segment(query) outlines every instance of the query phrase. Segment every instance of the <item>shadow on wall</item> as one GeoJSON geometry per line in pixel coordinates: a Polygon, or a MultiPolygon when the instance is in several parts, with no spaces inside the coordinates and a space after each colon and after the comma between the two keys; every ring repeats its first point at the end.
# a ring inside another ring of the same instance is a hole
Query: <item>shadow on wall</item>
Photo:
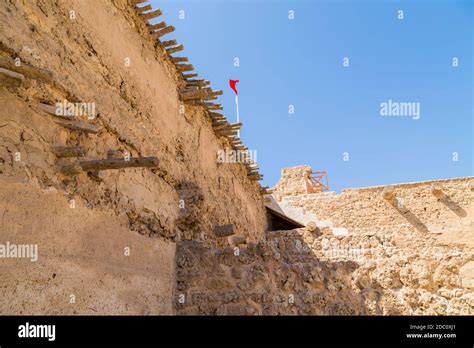
{"type": "MultiPolygon", "coordinates": [[[[412,212],[402,204],[404,203],[400,201],[395,197],[394,197],[387,202],[397,211],[416,229],[421,232],[430,232],[426,225],[412,212]]],[[[439,196],[438,201],[442,203],[454,213],[457,217],[462,218],[466,217],[467,213],[460,205],[455,202],[447,195],[443,193],[439,196]]]]}
{"type": "Polygon", "coordinates": [[[451,211],[455,213],[458,217],[463,218],[467,216],[467,212],[459,205],[455,202],[448,196],[444,195],[438,200],[448,207],[451,211]]]}
{"type": "Polygon", "coordinates": [[[178,243],[177,252],[177,284],[175,298],[175,307],[177,314],[184,315],[345,315],[383,314],[379,304],[381,293],[379,287],[372,287],[368,278],[354,280],[353,275],[360,266],[354,261],[324,261],[316,257],[308,242],[319,243],[321,235],[318,240],[309,231],[297,230],[268,232],[267,240],[254,244],[249,244],[241,249],[231,248],[218,249],[197,241],[183,241],[178,243]]]}
{"type": "Polygon", "coordinates": [[[401,203],[397,198],[393,198],[393,199],[389,201],[390,205],[397,211],[416,229],[420,232],[423,232],[428,233],[429,231],[427,227],[418,217],[402,204],[401,203]]]}

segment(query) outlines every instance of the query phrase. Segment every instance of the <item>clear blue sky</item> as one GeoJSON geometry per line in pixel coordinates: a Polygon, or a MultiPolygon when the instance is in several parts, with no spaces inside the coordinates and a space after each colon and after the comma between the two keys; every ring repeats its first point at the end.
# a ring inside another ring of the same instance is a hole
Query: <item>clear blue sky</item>
{"type": "Polygon", "coordinates": [[[225,91],[218,101],[224,105],[224,113],[231,121],[235,121],[234,95],[228,86],[228,79],[239,79],[240,113],[244,125],[240,135],[247,146],[258,151],[258,161],[265,178],[262,184],[272,186],[277,182],[283,167],[308,164],[315,170],[327,170],[331,189],[339,192],[342,188],[473,175],[473,63],[472,59],[473,35],[473,1],[269,1],[151,0],[153,8],[161,8],[164,14],[161,19],[176,27],[176,31],[163,39],[176,38],[186,49],[175,56],[187,55],[201,77],[211,80],[212,88],[225,91]],[[420,103],[421,116],[417,121],[410,117],[384,117],[380,115],[380,103],[391,101],[420,103]],[[343,57],[349,57],[349,67],[343,67],[343,57]],[[458,58],[459,67],[452,67],[453,56],[458,58]],[[240,58],[240,67],[234,67],[234,57],[240,58]],[[404,20],[398,20],[398,10],[403,10],[404,20]],[[344,152],[349,153],[349,161],[342,160],[344,152]],[[294,20],[288,18],[290,9],[294,11],[294,20]],[[179,19],[180,10],[184,10],[185,19],[179,19]],[[294,105],[294,114],[289,114],[289,105],[294,105]]]}

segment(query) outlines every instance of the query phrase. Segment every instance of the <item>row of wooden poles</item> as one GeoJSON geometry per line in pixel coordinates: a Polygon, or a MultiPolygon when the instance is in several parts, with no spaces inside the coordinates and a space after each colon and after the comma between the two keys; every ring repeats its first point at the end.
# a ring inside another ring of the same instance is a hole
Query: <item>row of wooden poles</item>
{"type": "MultiPolygon", "coordinates": [[[[139,17],[145,22],[150,35],[155,40],[163,47],[168,55],[170,60],[182,76],[186,84],[184,88],[178,92],[182,102],[189,105],[200,106],[205,108],[212,123],[213,130],[217,136],[226,137],[230,144],[233,150],[240,151],[243,155],[243,164],[246,166],[248,179],[258,181],[264,178],[258,171],[258,164],[250,159],[246,153],[248,149],[242,142],[238,135],[238,130],[242,127],[242,123],[229,123],[225,116],[215,110],[223,110],[222,105],[214,102],[218,96],[223,94],[222,90],[213,90],[210,86],[210,81],[203,79],[197,79],[198,74],[194,70],[194,66],[188,62],[188,57],[176,57],[171,55],[184,50],[184,46],[175,40],[161,40],[162,37],[175,31],[175,29],[172,25],[168,25],[163,21],[153,24],[148,23],[151,20],[159,17],[163,14],[160,9],[152,9],[151,4],[145,4],[148,0],[130,0],[131,4],[139,17]]],[[[261,187],[262,194],[266,192],[267,187],[261,187]]]]}
{"type": "MultiPolygon", "coordinates": [[[[140,17],[145,20],[151,36],[157,40],[165,49],[171,61],[182,76],[186,84],[184,88],[178,92],[183,103],[204,107],[212,122],[212,126],[216,135],[226,137],[233,150],[240,151],[243,162],[247,169],[247,175],[250,180],[260,180],[264,177],[258,171],[258,164],[250,159],[246,148],[238,136],[238,130],[242,127],[241,123],[229,123],[224,115],[215,111],[223,109],[221,104],[211,102],[224,92],[220,90],[213,90],[209,87],[210,81],[196,78],[198,74],[193,72],[194,68],[191,64],[182,64],[188,61],[188,57],[174,57],[170,55],[184,49],[183,45],[178,45],[176,40],[170,40],[160,41],[161,37],[174,31],[174,27],[162,22],[151,24],[147,21],[162,15],[161,9],[153,10],[151,5],[137,6],[147,0],[129,0],[140,17]]],[[[20,87],[26,78],[35,79],[49,84],[56,85],[53,75],[50,71],[23,63],[17,65],[12,58],[0,56],[0,84],[12,87],[20,87]]],[[[62,168],[63,172],[70,174],[78,172],[79,168],[83,170],[97,170],[116,169],[130,167],[153,167],[157,165],[158,161],[156,157],[147,157],[143,158],[109,158],[101,160],[87,161],[79,161],[73,168],[69,166],[62,168]]],[[[38,109],[55,116],[54,121],[60,125],[71,130],[94,134],[100,133],[100,126],[81,120],[76,116],[57,115],[56,106],[41,103],[37,103],[38,109]]],[[[58,157],[79,157],[86,155],[80,148],[71,148],[65,147],[62,151],[55,149],[58,157]]],[[[262,194],[266,192],[267,187],[261,187],[262,194]]]]}
{"type": "MultiPolygon", "coordinates": [[[[116,157],[112,155],[117,153],[117,150],[110,150],[106,159],[84,160],[77,160],[72,164],[66,164],[60,165],[60,170],[65,174],[77,174],[83,171],[96,173],[102,170],[118,169],[136,167],[157,167],[159,162],[157,157],[130,157],[126,156],[116,157]]],[[[50,71],[24,63],[16,64],[15,59],[0,56],[0,85],[12,88],[20,88],[26,79],[32,79],[40,81],[47,84],[55,84],[53,75],[50,71]]],[[[36,107],[40,110],[48,114],[55,116],[53,119],[57,124],[71,130],[91,134],[96,134],[100,132],[102,128],[98,125],[83,121],[77,116],[68,116],[57,112],[56,106],[37,102],[36,107]]],[[[79,158],[87,155],[87,149],[83,146],[69,146],[55,145],[52,149],[53,153],[59,158],[79,158]]]]}

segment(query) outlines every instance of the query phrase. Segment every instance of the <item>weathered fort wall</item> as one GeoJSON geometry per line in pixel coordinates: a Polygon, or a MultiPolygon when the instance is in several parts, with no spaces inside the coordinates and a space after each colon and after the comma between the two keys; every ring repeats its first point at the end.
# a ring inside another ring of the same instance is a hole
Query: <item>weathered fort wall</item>
{"type": "Polygon", "coordinates": [[[178,289],[184,301],[175,304],[180,314],[256,314],[411,315],[474,314],[474,233],[472,215],[472,185],[474,177],[393,185],[396,200],[388,201],[382,197],[383,187],[374,187],[344,190],[340,195],[330,192],[306,194],[303,173],[312,168],[305,166],[283,169],[282,178],[273,190],[273,195],[276,199],[304,209],[308,213],[337,227],[347,229],[347,235],[335,236],[329,227],[314,230],[310,228],[286,231],[269,231],[265,240],[239,249],[217,249],[198,242],[186,242],[178,244],[178,289]],[[444,194],[438,199],[430,192],[434,183],[444,194]]]}
{"type": "Polygon", "coordinates": [[[301,178],[307,166],[282,169],[282,178],[273,193],[277,200],[282,201],[301,208],[316,215],[318,219],[332,221],[334,227],[348,228],[349,233],[396,231],[401,230],[426,232],[449,236],[456,239],[468,237],[474,230],[473,213],[474,209],[473,194],[474,177],[469,177],[408,183],[403,183],[390,185],[394,190],[395,199],[391,201],[384,199],[383,194],[384,186],[348,189],[343,189],[340,195],[333,192],[311,193],[305,193],[301,178]],[[440,188],[442,192],[441,198],[436,196],[430,191],[433,186],[440,188]]]}
{"type": "Polygon", "coordinates": [[[331,192],[307,194],[302,173],[311,167],[286,168],[273,193],[275,199],[348,231],[346,235],[334,236],[332,227],[266,232],[266,217],[260,185],[249,177],[259,177],[240,164],[217,164],[216,151],[230,146],[229,139],[218,135],[205,108],[181,102],[180,93],[186,83],[162,44],[150,35],[148,26],[127,1],[5,1],[0,4],[0,60],[18,58],[24,63],[50,71],[51,79],[26,77],[20,88],[0,86],[0,243],[38,245],[38,259],[35,263],[26,258],[0,258],[0,314],[425,314],[474,314],[474,275],[472,197],[473,177],[393,185],[395,199],[383,199],[383,187],[344,190],[340,195],[331,192]],[[136,157],[156,156],[160,161],[158,167],[83,172],[73,175],[60,172],[73,158],[57,158],[52,146],[82,146],[88,150],[83,160],[106,159],[110,150],[136,157]],[[83,121],[100,129],[95,135],[76,131],[57,123],[57,117],[44,112],[37,103],[53,104],[65,100],[95,104],[98,117],[83,121]],[[246,243],[234,248],[212,234],[212,227],[217,224],[233,224],[237,234],[246,238],[246,243]],[[443,194],[435,196],[430,189],[435,182],[443,194]]]}
{"type": "Polygon", "coordinates": [[[66,314],[172,313],[175,281],[175,242],[181,240],[213,240],[212,228],[214,224],[233,223],[238,233],[250,240],[257,240],[264,234],[266,221],[259,184],[247,178],[247,171],[242,164],[216,164],[216,151],[230,146],[225,137],[215,136],[207,111],[202,107],[182,103],[178,95],[185,83],[166,51],[149,33],[145,22],[126,0],[102,1],[7,1],[0,4],[0,59],[17,59],[36,68],[43,68],[51,73],[51,80],[26,77],[20,88],[0,87],[0,242],[38,244],[38,262],[21,259],[0,259],[0,314],[66,314]],[[73,159],[56,157],[51,149],[56,146],[84,146],[88,151],[83,160],[105,159],[109,150],[128,151],[132,157],[156,156],[160,161],[157,168],[124,169],[66,175],[61,173],[61,166],[72,163],[73,159]],[[64,101],[94,103],[98,117],[92,120],[81,120],[101,129],[96,135],[68,129],[57,123],[57,118],[39,109],[38,102],[51,105],[64,101]],[[75,294],[75,303],[70,303],[70,294],[75,294]]]}
{"type": "Polygon", "coordinates": [[[189,241],[179,243],[177,263],[178,296],[175,304],[178,314],[294,315],[445,315],[474,314],[474,257],[471,249],[457,243],[449,244],[441,242],[433,236],[397,234],[364,234],[335,237],[328,228],[317,232],[300,229],[296,230],[269,232],[266,240],[241,248],[237,254],[233,248],[218,249],[200,242],[189,241]],[[398,243],[409,239],[409,244],[398,243]]]}

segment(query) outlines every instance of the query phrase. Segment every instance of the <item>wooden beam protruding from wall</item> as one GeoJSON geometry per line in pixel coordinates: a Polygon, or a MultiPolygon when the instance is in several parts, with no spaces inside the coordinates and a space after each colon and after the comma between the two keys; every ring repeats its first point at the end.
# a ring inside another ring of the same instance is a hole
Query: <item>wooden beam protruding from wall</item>
{"type": "Polygon", "coordinates": [[[232,224],[225,224],[223,225],[215,225],[213,229],[214,234],[218,237],[227,237],[232,235],[235,234],[234,227],[234,225],[232,224]]]}
{"type": "Polygon", "coordinates": [[[152,8],[151,4],[147,4],[149,5],[141,6],[142,7],[136,6],[135,9],[139,14],[143,13],[152,9],[152,8]]]}
{"type": "Polygon", "coordinates": [[[166,27],[166,23],[164,21],[156,24],[151,25],[150,23],[148,26],[148,28],[151,34],[152,34],[156,31],[154,30],[159,30],[164,28],[166,27]]]}
{"type": "Polygon", "coordinates": [[[97,134],[101,129],[101,127],[96,125],[80,121],[70,120],[60,119],[56,119],[55,122],[60,125],[66,128],[77,131],[81,131],[87,133],[97,134]]]}
{"type": "Polygon", "coordinates": [[[198,76],[198,73],[190,73],[188,74],[182,74],[183,78],[186,79],[194,78],[198,76]]]}
{"type": "Polygon", "coordinates": [[[0,68],[0,85],[2,85],[16,88],[21,86],[24,80],[24,75],[21,74],[17,72],[2,68],[0,68]]]}
{"type": "Polygon", "coordinates": [[[177,64],[175,65],[178,70],[179,71],[183,72],[184,71],[190,71],[194,70],[194,66],[191,64],[177,64]]]}
{"type": "Polygon", "coordinates": [[[186,82],[186,86],[195,86],[204,87],[210,84],[210,82],[209,80],[201,79],[197,79],[193,80],[187,80],[186,82]]]}
{"type": "Polygon", "coordinates": [[[143,13],[139,14],[141,18],[142,18],[145,20],[149,20],[158,17],[162,15],[162,11],[159,9],[158,9],[145,13],[143,13]]]}
{"type": "Polygon", "coordinates": [[[188,62],[187,61],[189,60],[188,57],[171,57],[171,61],[174,63],[188,62]]]}
{"type": "Polygon", "coordinates": [[[438,183],[434,183],[430,188],[430,192],[437,198],[440,198],[444,196],[443,191],[441,185],[438,183]]]}
{"type": "Polygon", "coordinates": [[[181,44],[167,49],[166,48],[166,52],[169,54],[171,54],[184,50],[184,45],[181,44]]]}
{"type": "Polygon", "coordinates": [[[66,174],[76,174],[81,171],[92,171],[109,170],[116,169],[133,168],[144,167],[153,168],[159,166],[159,161],[157,157],[132,157],[127,160],[123,158],[110,158],[98,160],[80,161],[78,163],[71,165],[66,165],[61,168],[61,171],[66,174]]]}
{"type": "Polygon", "coordinates": [[[87,153],[87,148],[83,146],[72,146],[74,147],[63,146],[57,145],[52,147],[52,150],[55,155],[59,158],[68,157],[82,157],[86,155],[87,153]]]}
{"type": "Polygon", "coordinates": [[[172,40],[166,40],[161,42],[161,43],[163,46],[164,47],[174,46],[177,45],[177,41],[174,39],[170,39],[172,40]]]}
{"type": "Polygon", "coordinates": [[[174,30],[175,32],[175,27],[171,25],[169,25],[162,29],[157,31],[154,31],[152,34],[154,37],[159,38],[165,35],[173,32],[174,30]]]}
{"type": "Polygon", "coordinates": [[[385,200],[391,201],[395,198],[394,187],[389,185],[387,186],[385,186],[382,192],[382,195],[385,200]]]}
{"type": "Polygon", "coordinates": [[[19,63],[12,59],[8,57],[0,57],[0,67],[20,74],[27,78],[39,80],[46,83],[53,83],[53,75],[50,71],[27,64],[19,61],[19,63]]]}

